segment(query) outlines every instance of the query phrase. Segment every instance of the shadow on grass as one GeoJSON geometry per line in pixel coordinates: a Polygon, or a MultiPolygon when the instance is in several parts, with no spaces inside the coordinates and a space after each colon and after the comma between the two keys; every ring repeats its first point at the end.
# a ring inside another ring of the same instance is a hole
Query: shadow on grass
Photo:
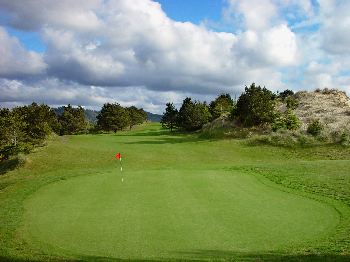
{"type": "Polygon", "coordinates": [[[211,250],[199,250],[194,252],[178,252],[179,256],[188,258],[178,259],[174,259],[170,258],[166,259],[122,259],[105,257],[95,256],[83,256],[77,259],[61,258],[55,258],[53,257],[41,259],[23,259],[9,258],[0,256],[0,261],[5,262],[39,262],[43,261],[62,262],[134,262],[149,262],[156,261],[160,262],[163,261],[170,262],[168,261],[181,262],[197,262],[220,261],[255,261],[288,262],[286,261],[299,262],[350,262],[350,255],[341,255],[323,254],[315,255],[317,254],[303,255],[285,255],[277,253],[259,253],[253,254],[241,252],[234,252],[211,250]]]}
{"type": "Polygon", "coordinates": [[[190,143],[194,143],[198,142],[198,139],[185,138],[163,137],[158,139],[152,140],[147,140],[131,142],[124,142],[124,144],[135,145],[153,145],[172,144],[190,143]]]}
{"type": "Polygon", "coordinates": [[[24,160],[23,157],[14,156],[9,159],[3,161],[0,165],[0,175],[3,175],[10,171],[14,170],[19,167],[23,166],[25,162],[25,158],[24,160]]]}
{"type": "MultiPolygon", "coordinates": [[[[169,135],[169,134],[163,131],[155,130],[148,130],[146,131],[141,131],[136,133],[132,133],[124,132],[121,134],[124,136],[132,136],[137,137],[154,136],[162,136],[169,135]]],[[[115,134],[120,136],[121,132],[119,132],[115,134]]]]}
{"type": "Polygon", "coordinates": [[[168,131],[150,130],[146,130],[148,131],[131,134],[123,134],[123,136],[138,137],[145,137],[145,140],[142,140],[130,142],[125,142],[125,144],[146,144],[144,145],[151,144],[168,144],[189,143],[203,141],[202,139],[198,139],[198,134],[194,132],[184,132],[176,131],[172,132],[168,131]]]}
{"type": "Polygon", "coordinates": [[[153,137],[160,136],[175,136],[180,135],[178,136],[185,135],[189,134],[191,133],[182,132],[177,130],[172,132],[171,132],[168,130],[162,129],[158,129],[150,129],[142,131],[135,132],[129,133],[131,132],[117,132],[116,135],[120,135],[121,134],[124,136],[133,136],[137,137],[142,136],[140,137],[147,136],[155,136],[153,137]]]}

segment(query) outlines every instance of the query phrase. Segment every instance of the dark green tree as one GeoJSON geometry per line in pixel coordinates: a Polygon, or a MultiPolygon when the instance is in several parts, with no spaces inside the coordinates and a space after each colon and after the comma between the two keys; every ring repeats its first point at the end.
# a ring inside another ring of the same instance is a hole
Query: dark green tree
{"type": "Polygon", "coordinates": [[[142,116],[141,111],[134,106],[132,106],[130,107],[125,109],[129,116],[130,124],[129,122],[130,130],[132,129],[132,126],[143,123],[143,114],[142,116]]]}
{"type": "Polygon", "coordinates": [[[219,117],[223,114],[231,111],[233,106],[233,100],[229,94],[225,94],[223,93],[220,95],[213,101],[209,104],[209,110],[211,114],[213,119],[215,119],[219,117]]]}
{"type": "Polygon", "coordinates": [[[148,116],[147,112],[144,111],[143,108],[139,108],[141,109],[137,109],[139,110],[139,114],[141,115],[142,122],[140,123],[143,123],[147,121],[148,121],[148,116]]]}
{"type": "Polygon", "coordinates": [[[299,105],[295,99],[289,98],[288,98],[286,102],[287,102],[287,110],[283,113],[277,113],[276,116],[275,122],[272,127],[274,132],[275,131],[279,130],[277,129],[282,129],[295,130],[299,128],[300,127],[299,120],[293,113],[293,110],[297,109],[299,105]]]}
{"type": "Polygon", "coordinates": [[[163,128],[167,129],[171,129],[170,130],[172,133],[173,129],[177,127],[176,125],[178,116],[178,111],[173,104],[174,103],[168,102],[166,105],[165,113],[163,115],[160,123],[161,123],[163,128]]]}
{"type": "Polygon", "coordinates": [[[257,86],[253,83],[249,88],[246,85],[245,91],[238,99],[236,106],[232,111],[231,114],[234,118],[238,118],[245,126],[254,126],[259,125],[265,123],[272,123],[276,120],[275,107],[275,103],[274,99],[275,95],[270,91],[264,87],[257,86]]]}
{"type": "Polygon", "coordinates": [[[80,106],[77,107],[79,108],[73,108],[69,103],[68,106],[64,108],[63,112],[58,116],[58,118],[60,125],[60,135],[70,135],[86,133],[87,132],[87,128],[89,125],[89,123],[86,119],[86,115],[84,113],[84,109],[80,106]]]}
{"type": "Polygon", "coordinates": [[[297,103],[296,99],[292,98],[289,98],[286,100],[287,104],[287,109],[291,111],[292,111],[298,108],[299,106],[298,101],[297,103]]]}
{"type": "Polygon", "coordinates": [[[289,96],[294,94],[295,93],[291,90],[287,89],[285,91],[281,92],[280,92],[278,96],[283,99],[283,100],[289,96]]]}
{"type": "Polygon", "coordinates": [[[38,143],[44,141],[46,136],[51,134],[54,131],[58,133],[60,128],[54,109],[51,109],[48,105],[42,104],[40,106],[34,102],[30,105],[21,107],[14,108],[13,112],[23,116],[23,120],[27,125],[25,129],[26,134],[28,140],[32,139],[33,140],[37,140],[38,143]]]}
{"type": "Polygon", "coordinates": [[[9,145],[17,145],[17,143],[26,141],[25,140],[26,133],[25,131],[27,124],[24,120],[24,116],[15,111],[12,111],[6,108],[2,108],[0,111],[0,145],[1,147],[9,145]]]}
{"type": "Polygon", "coordinates": [[[176,125],[180,128],[189,131],[197,130],[201,128],[204,124],[208,123],[212,117],[209,111],[209,107],[207,106],[206,102],[202,103],[198,101],[191,101],[191,98],[187,97],[183,102],[183,103],[179,111],[176,125]]]}
{"type": "Polygon", "coordinates": [[[107,131],[112,131],[117,132],[117,130],[124,130],[122,129],[128,126],[129,126],[130,120],[129,114],[117,103],[112,104],[110,103],[106,103],[102,108],[97,118],[98,119],[97,124],[100,129],[109,132],[107,131]]]}
{"type": "Polygon", "coordinates": [[[26,140],[26,135],[25,131],[27,124],[23,120],[23,116],[6,108],[0,109],[0,162],[1,162],[7,159],[12,155],[15,155],[22,151],[26,140]]]}
{"type": "Polygon", "coordinates": [[[316,136],[320,135],[322,131],[324,128],[319,119],[315,119],[310,123],[309,124],[307,130],[308,133],[314,136],[316,136]]]}

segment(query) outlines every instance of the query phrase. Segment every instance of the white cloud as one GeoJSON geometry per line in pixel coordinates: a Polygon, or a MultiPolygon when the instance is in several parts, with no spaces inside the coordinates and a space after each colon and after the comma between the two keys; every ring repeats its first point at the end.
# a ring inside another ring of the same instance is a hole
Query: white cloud
{"type": "Polygon", "coordinates": [[[257,31],[269,28],[273,20],[277,18],[277,9],[275,5],[269,0],[228,0],[228,8],[223,10],[224,17],[226,21],[240,20],[245,29],[252,30],[257,30],[257,31]]]}
{"type": "Polygon", "coordinates": [[[322,74],[313,75],[309,75],[305,76],[305,78],[303,82],[303,86],[305,86],[307,90],[312,91],[316,90],[318,88],[322,89],[327,87],[328,88],[336,88],[336,86],[334,84],[333,79],[331,75],[326,73],[322,73],[322,74]]]}
{"type": "Polygon", "coordinates": [[[40,101],[53,104],[82,104],[88,106],[97,106],[107,102],[118,102],[125,106],[132,104],[159,112],[167,102],[181,103],[185,96],[209,101],[222,92],[239,95],[245,87],[253,82],[275,91],[294,88],[312,89],[325,86],[338,88],[348,86],[347,75],[350,69],[349,6],[346,0],[318,0],[316,5],[310,0],[226,0],[227,7],[223,9],[223,21],[230,21],[231,32],[214,32],[202,25],[172,21],[164,12],[159,3],[149,0],[47,0],[27,1],[24,5],[22,0],[0,0],[1,7],[9,26],[24,30],[33,30],[41,35],[46,45],[46,53],[40,54],[26,50],[16,38],[10,37],[4,28],[0,28],[0,81],[2,103],[21,101],[40,101]]]}
{"type": "Polygon", "coordinates": [[[350,15],[349,17],[350,9],[350,2],[344,1],[337,6],[332,8],[333,12],[328,14],[321,29],[321,31],[323,38],[323,46],[326,51],[332,54],[343,54],[345,53],[350,54],[350,34],[347,32],[350,32],[350,15]]]}
{"type": "Polygon", "coordinates": [[[274,66],[278,67],[298,65],[300,62],[300,54],[299,53],[295,35],[286,25],[282,24],[282,25],[274,27],[260,34],[249,30],[243,33],[238,34],[239,39],[233,48],[237,56],[246,66],[254,68],[259,67],[274,66]]]}
{"type": "Polygon", "coordinates": [[[349,97],[350,91],[350,76],[341,76],[334,80],[334,83],[337,88],[342,91],[345,91],[349,97]]]}
{"type": "Polygon", "coordinates": [[[11,17],[9,24],[14,27],[26,30],[39,30],[43,25],[48,24],[54,26],[86,31],[97,30],[101,23],[101,22],[96,13],[103,3],[103,0],[62,0],[58,1],[54,0],[41,0],[29,1],[13,0],[14,1],[1,0],[1,6],[2,12],[11,17]]]}
{"type": "Polygon", "coordinates": [[[335,75],[339,74],[341,65],[337,63],[328,64],[320,63],[316,61],[313,61],[309,63],[309,65],[305,68],[304,72],[309,75],[313,75],[326,74],[335,75]]]}
{"type": "Polygon", "coordinates": [[[21,77],[42,74],[45,70],[47,66],[43,61],[43,56],[33,51],[27,51],[15,37],[10,37],[7,32],[3,27],[0,27],[0,76],[12,78],[13,77],[21,77]]]}

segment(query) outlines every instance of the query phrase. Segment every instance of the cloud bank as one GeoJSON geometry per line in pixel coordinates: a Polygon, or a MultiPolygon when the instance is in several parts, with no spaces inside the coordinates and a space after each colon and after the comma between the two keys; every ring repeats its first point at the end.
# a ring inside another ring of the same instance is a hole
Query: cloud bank
{"type": "Polygon", "coordinates": [[[0,104],[4,107],[30,103],[34,101],[51,105],[74,104],[99,109],[105,102],[117,102],[125,106],[135,105],[151,112],[162,113],[167,102],[171,101],[179,105],[187,95],[195,99],[210,101],[223,92],[240,95],[245,86],[254,82],[275,91],[288,89],[312,91],[317,88],[329,87],[350,92],[350,17],[350,5],[349,1],[323,0],[224,0],[221,21],[208,21],[198,24],[174,21],[163,11],[160,3],[149,0],[40,0],[32,1],[12,0],[0,0],[0,93],[0,104]],[[46,47],[46,52],[40,53],[26,49],[22,43],[8,32],[8,28],[38,34],[46,47]],[[206,25],[217,24],[216,29],[206,25]]]}

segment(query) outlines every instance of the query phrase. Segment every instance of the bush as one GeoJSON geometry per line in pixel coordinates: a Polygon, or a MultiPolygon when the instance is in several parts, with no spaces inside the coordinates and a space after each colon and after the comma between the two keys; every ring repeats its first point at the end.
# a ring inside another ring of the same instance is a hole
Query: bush
{"type": "Polygon", "coordinates": [[[287,104],[287,109],[290,110],[294,110],[298,108],[299,106],[298,101],[297,103],[296,99],[292,98],[288,98],[286,102],[287,104]]]}
{"type": "Polygon", "coordinates": [[[4,147],[0,149],[0,154],[2,162],[4,160],[10,159],[8,158],[13,155],[17,155],[20,151],[21,153],[21,148],[20,144],[16,144],[18,145],[12,145],[4,146],[4,147]]]}
{"type": "Polygon", "coordinates": [[[280,93],[279,94],[278,96],[283,99],[283,100],[289,96],[294,94],[295,93],[291,90],[288,89],[280,93]]]}
{"type": "Polygon", "coordinates": [[[343,132],[340,138],[341,145],[346,146],[350,145],[349,144],[349,137],[347,133],[343,132]]]}
{"type": "Polygon", "coordinates": [[[310,123],[307,129],[307,132],[312,135],[315,136],[321,135],[320,134],[321,132],[324,128],[322,124],[320,123],[319,119],[316,119],[311,122],[313,123],[310,123]]]}
{"type": "Polygon", "coordinates": [[[291,114],[288,114],[280,118],[276,121],[272,127],[272,129],[275,133],[278,129],[297,130],[299,127],[299,120],[295,115],[291,114]]]}

